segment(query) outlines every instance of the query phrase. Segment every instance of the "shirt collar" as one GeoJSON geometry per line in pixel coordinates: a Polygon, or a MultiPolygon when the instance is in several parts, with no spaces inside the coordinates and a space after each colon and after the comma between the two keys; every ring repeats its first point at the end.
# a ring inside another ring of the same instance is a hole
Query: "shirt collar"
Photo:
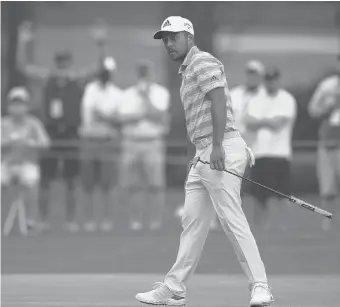
{"type": "Polygon", "coordinates": [[[138,81],[136,84],[136,88],[138,89],[143,88],[146,84],[150,89],[153,85],[153,84],[152,82],[148,82],[138,81]]]}
{"type": "Polygon", "coordinates": [[[186,68],[190,63],[194,55],[198,53],[199,51],[198,47],[197,46],[193,46],[188,53],[185,58],[182,64],[179,69],[178,73],[181,75],[184,71],[186,68]]]}

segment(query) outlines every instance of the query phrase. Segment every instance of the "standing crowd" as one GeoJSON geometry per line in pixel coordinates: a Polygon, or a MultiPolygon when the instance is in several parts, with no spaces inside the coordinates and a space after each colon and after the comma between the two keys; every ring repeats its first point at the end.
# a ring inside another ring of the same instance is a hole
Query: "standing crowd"
{"type": "MultiPolygon", "coordinates": [[[[242,135],[254,153],[255,159],[255,166],[247,172],[253,180],[288,195],[291,193],[291,164],[293,156],[292,140],[294,127],[297,114],[297,103],[294,96],[280,86],[280,71],[274,67],[264,68],[261,62],[251,61],[246,68],[246,83],[231,90],[235,119],[242,135]]],[[[336,73],[320,81],[308,105],[308,111],[311,118],[319,120],[319,141],[317,147],[317,174],[322,207],[333,212],[338,211],[336,203],[340,185],[340,57],[339,57],[336,73]]],[[[288,201],[279,196],[274,194],[255,185],[249,185],[249,191],[255,204],[254,219],[255,223],[267,230],[273,227],[269,213],[273,208],[280,216],[280,229],[285,230],[290,225],[285,217],[288,207],[288,201]]],[[[327,232],[332,225],[328,219],[322,219],[322,229],[327,232]]]]}
{"type": "Polygon", "coordinates": [[[129,225],[131,230],[139,230],[143,228],[146,220],[145,213],[150,212],[147,226],[151,231],[162,228],[163,212],[165,197],[165,139],[170,127],[170,118],[169,114],[170,96],[168,89],[156,83],[153,78],[153,66],[151,61],[141,60],[136,65],[136,83],[124,90],[118,87],[116,83],[117,64],[113,58],[107,55],[105,42],[101,38],[95,39],[98,52],[98,61],[91,66],[76,70],[72,65],[72,54],[66,50],[55,52],[53,69],[36,66],[28,60],[29,46],[34,38],[31,29],[26,25],[19,29],[17,52],[17,66],[29,83],[38,82],[42,92],[42,116],[37,117],[29,114],[32,96],[26,86],[12,87],[7,96],[7,113],[2,119],[1,127],[2,163],[1,171],[2,185],[10,192],[17,187],[26,191],[23,196],[27,209],[27,227],[33,231],[41,231],[50,229],[49,219],[52,202],[51,196],[52,184],[58,176],[62,176],[65,187],[66,220],[65,229],[72,232],[80,231],[81,226],[77,222],[76,189],[80,182],[83,198],[82,205],[84,220],[83,229],[89,232],[100,231],[111,231],[114,226],[114,210],[118,196],[112,194],[116,187],[120,187],[120,199],[130,204],[130,218],[129,225]],[[142,208],[147,203],[150,208],[142,208]]]}

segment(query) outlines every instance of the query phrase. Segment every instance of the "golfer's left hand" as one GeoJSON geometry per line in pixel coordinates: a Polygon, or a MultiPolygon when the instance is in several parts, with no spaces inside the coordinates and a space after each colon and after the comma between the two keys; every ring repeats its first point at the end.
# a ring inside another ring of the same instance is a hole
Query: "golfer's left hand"
{"type": "Polygon", "coordinates": [[[210,168],[213,169],[220,171],[226,170],[225,169],[225,153],[222,144],[220,145],[214,145],[210,156],[210,168]]]}

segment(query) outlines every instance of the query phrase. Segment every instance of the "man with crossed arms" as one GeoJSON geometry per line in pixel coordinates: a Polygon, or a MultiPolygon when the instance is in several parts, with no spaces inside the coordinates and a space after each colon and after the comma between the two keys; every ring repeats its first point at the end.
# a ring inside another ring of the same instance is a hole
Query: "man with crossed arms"
{"type": "Polygon", "coordinates": [[[143,303],[161,305],[173,305],[178,306],[185,305],[185,299],[188,281],[196,269],[209,229],[215,210],[218,215],[224,230],[232,243],[240,263],[249,281],[251,292],[250,306],[268,306],[273,300],[267,281],[265,269],[254,238],[242,209],[240,193],[241,179],[222,171],[227,169],[242,176],[248,162],[253,160],[253,156],[235,126],[232,112],[231,101],[224,70],[223,64],[210,54],[199,50],[195,45],[193,25],[190,21],[177,15],[166,19],[163,23],[161,29],[154,35],[154,39],[162,39],[166,50],[172,60],[182,62],[178,73],[182,76],[182,83],[180,93],[185,113],[188,135],[191,141],[196,147],[196,158],[200,157],[203,161],[210,160],[210,167],[201,163],[192,162],[186,183],[185,190],[186,194],[185,199],[184,214],[182,218],[183,230],[181,237],[177,260],[162,282],[155,283],[154,289],[148,292],[136,294],[136,299],[143,303]]]}

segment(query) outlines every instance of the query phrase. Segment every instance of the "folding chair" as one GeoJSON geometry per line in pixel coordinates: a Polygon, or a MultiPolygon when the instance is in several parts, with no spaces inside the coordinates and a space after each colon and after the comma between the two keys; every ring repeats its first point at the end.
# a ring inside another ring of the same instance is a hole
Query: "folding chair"
{"type": "Polygon", "coordinates": [[[23,188],[18,179],[19,178],[14,178],[12,184],[12,185],[14,192],[14,199],[10,207],[9,212],[4,223],[4,236],[8,236],[14,226],[16,217],[18,217],[18,221],[20,232],[22,235],[26,236],[28,235],[26,218],[26,211],[22,189],[23,188]]]}

